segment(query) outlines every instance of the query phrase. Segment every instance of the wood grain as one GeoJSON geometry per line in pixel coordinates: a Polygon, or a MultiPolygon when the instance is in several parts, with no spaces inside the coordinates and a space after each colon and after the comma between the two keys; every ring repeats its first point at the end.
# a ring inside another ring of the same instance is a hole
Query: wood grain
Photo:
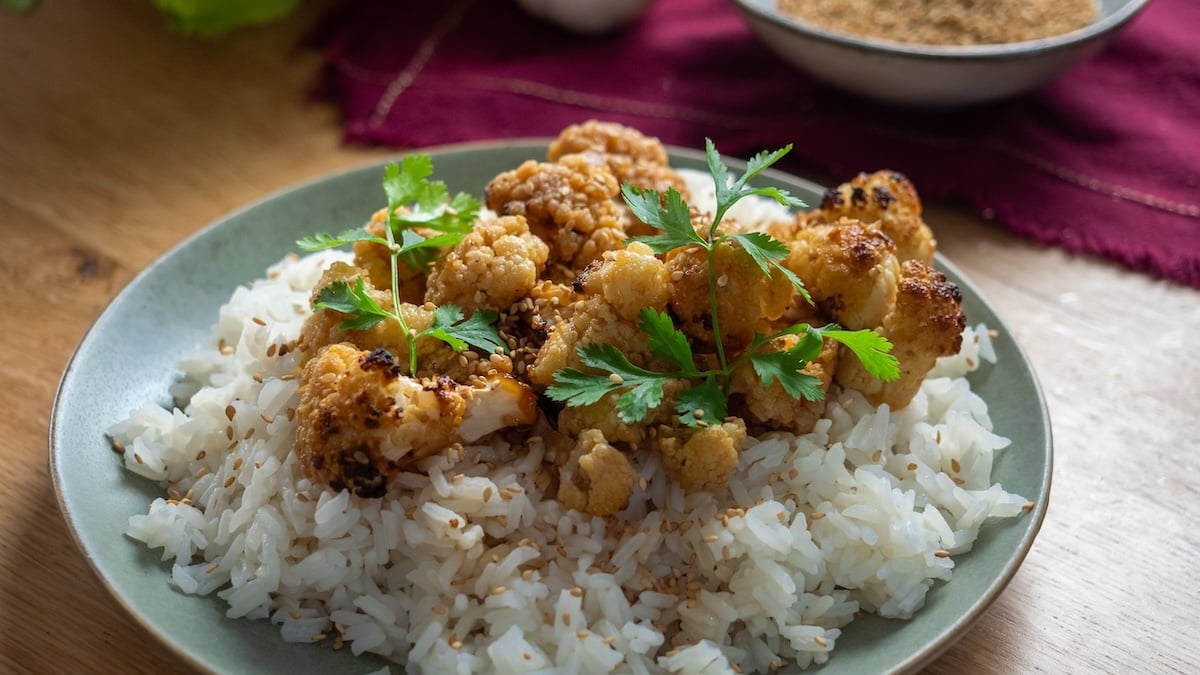
{"type": "MultiPolygon", "coordinates": [[[[336,111],[312,97],[320,56],[297,46],[322,5],[315,2],[284,23],[214,41],[188,40],[169,31],[150,3],[58,0],[23,18],[0,13],[0,267],[0,285],[6,296],[0,344],[0,454],[0,672],[154,673],[182,670],[183,665],[124,614],[83,560],[58,512],[46,464],[47,423],[56,384],[75,344],[122,285],[174,243],[223,213],[292,183],[379,158],[387,151],[341,146],[336,111]]],[[[1200,672],[1197,645],[1200,559],[1200,447],[1193,427],[1200,411],[1200,293],[1032,244],[948,205],[929,209],[943,251],[979,286],[1028,352],[1049,399],[1056,446],[1053,496],[1042,534],[1011,585],[968,635],[928,669],[930,673],[1099,672],[1200,672]]]]}

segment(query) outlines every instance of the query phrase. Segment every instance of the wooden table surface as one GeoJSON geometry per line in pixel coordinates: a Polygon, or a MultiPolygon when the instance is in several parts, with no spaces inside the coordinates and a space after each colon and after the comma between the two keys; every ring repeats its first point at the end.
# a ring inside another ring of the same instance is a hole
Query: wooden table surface
{"type": "MultiPolygon", "coordinates": [[[[0,336],[0,667],[4,673],[166,672],[184,669],[183,663],[139,628],[106,591],[78,551],[58,510],[47,464],[47,425],[57,382],[77,342],[108,302],[134,274],[191,232],[246,202],[292,183],[377,159],[388,152],[341,145],[337,110],[312,96],[320,55],[296,47],[319,9],[311,5],[281,24],[212,42],[187,39],[168,31],[149,1],[50,0],[28,18],[0,13],[0,285],[7,299],[0,336]]],[[[1200,672],[1200,447],[1194,427],[1200,408],[1200,292],[1018,240],[999,227],[949,207],[930,206],[929,215],[944,253],[971,277],[1024,345],[1047,393],[1056,444],[1051,505],[1039,538],[1013,582],[970,632],[928,670],[933,673],[1200,672]]]]}

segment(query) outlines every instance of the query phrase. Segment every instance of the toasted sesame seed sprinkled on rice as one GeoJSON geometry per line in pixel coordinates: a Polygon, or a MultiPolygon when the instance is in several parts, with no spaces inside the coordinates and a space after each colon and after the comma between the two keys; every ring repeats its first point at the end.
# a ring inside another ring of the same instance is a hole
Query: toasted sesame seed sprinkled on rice
{"type": "Polygon", "coordinates": [[[252,317],[252,321],[256,324],[260,326],[266,326],[267,322],[259,316],[252,317]]]}
{"type": "Polygon", "coordinates": [[[935,557],[942,558],[946,558],[950,556],[949,552],[945,550],[938,550],[934,552],[935,557]]]}
{"type": "Polygon", "coordinates": [[[236,481],[236,476],[229,476],[224,483],[222,487],[228,488],[232,486],[236,481]]]}

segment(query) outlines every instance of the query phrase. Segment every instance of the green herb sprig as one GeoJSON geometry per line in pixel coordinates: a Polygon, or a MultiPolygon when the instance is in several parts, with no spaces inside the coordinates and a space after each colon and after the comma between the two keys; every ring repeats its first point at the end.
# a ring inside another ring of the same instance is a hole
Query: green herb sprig
{"type": "Polygon", "coordinates": [[[383,187],[387,200],[388,218],[382,238],[362,228],[347,230],[338,234],[318,233],[298,240],[297,245],[307,253],[362,242],[369,242],[385,246],[389,251],[392,310],[383,309],[366,290],[364,279],[360,275],[354,282],[336,281],[323,288],[314,299],[313,310],[331,309],[347,315],[340,328],[347,330],[367,330],[389,319],[397,322],[406,338],[410,374],[417,370],[416,342],[421,336],[442,340],[455,351],[462,351],[469,345],[489,352],[507,347],[495,328],[496,312],[480,309],[465,319],[461,309],[453,305],[444,305],[435,309],[433,325],[420,332],[411,329],[400,310],[399,265],[403,264],[417,271],[426,271],[436,258],[439,248],[456,245],[471,231],[481,206],[478,200],[463,192],[451,197],[444,182],[432,180],[433,164],[429,155],[413,154],[403,158],[400,164],[390,163],[385,167],[383,187]]]}
{"type": "Polygon", "coordinates": [[[725,419],[733,373],[748,361],[765,387],[778,382],[788,395],[796,399],[819,400],[825,396],[818,379],[801,371],[820,354],[825,337],[849,347],[872,376],[888,381],[898,378],[900,371],[889,340],[870,330],[845,330],[836,324],[816,327],[801,322],[768,335],[756,333],[750,345],[732,360],[727,356],[719,324],[715,263],[716,249],[727,241],[735,241],[754,260],[765,276],[779,271],[808,303],[813,303],[801,280],[781,263],[788,256],[788,246],[763,232],[739,233],[722,232],[719,227],[728,210],[741,199],[753,195],[768,197],[795,209],[805,204],[781,189],[749,187],[747,183],[788,153],[792,146],[757,154],[747,163],[747,171],[733,181],[711,139],[706,141],[706,159],[715,187],[717,206],[706,236],[696,231],[692,223],[690,208],[673,187],[664,194],[623,184],[621,194],[634,216],[662,233],[632,238],[661,255],[680,248],[699,247],[706,252],[710,314],[718,367],[700,371],[686,335],[674,325],[670,315],[647,307],[640,312],[638,328],[646,336],[649,352],[677,368],[663,373],[635,366],[617,347],[603,343],[580,346],[577,351],[583,365],[600,373],[569,368],[558,371],[546,395],[571,407],[594,404],[613,392],[620,392],[615,405],[619,418],[626,423],[638,423],[663,402],[666,382],[676,379],[691,380],[695,384],[678,395],[675,406],[681,424],[698,428],[725,419]],[[790,335],[800,336],[794,345],[784,350],[763,352],[759,349],[773,340],[790,335]]]}

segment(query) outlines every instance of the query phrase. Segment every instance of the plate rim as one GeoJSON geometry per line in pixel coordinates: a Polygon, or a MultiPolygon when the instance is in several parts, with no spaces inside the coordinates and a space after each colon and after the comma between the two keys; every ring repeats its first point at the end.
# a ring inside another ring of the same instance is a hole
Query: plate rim
{"type": "MultiPolygon", "coordinates": [[[[126,614],[162,646],[197,671],[220,674],[163,631],[118,591],[101,569],[93,551],[86,546],[63,489],[62,460],[65,452],[58,441],[65,423],[62,403],[68,383],[78,370],[78,357],[95,337],[99,328],[114,308],[159,267],[199,241],[246,213],[287,195],[356,173],[378,168],[405,155],[414,153],[433,154],[527,150],[542,151],[555,139],[551,137],[524,137],[465,142],[396,150],[388,156],[370,160],[283,186],[225,213],[195,230],[158,255],[125,283],[105,304],[79,339],[59,379],[50,409],[47,433],[49,471],[57,505],[72,540],[96,578],[126,614]]],[[[914,673],[934,661],[966,634],[1007,587],[1026,558],[1043,524],[1049,504],[1053,472],[1053,435],[1046,398],[1031,361],[1011,330],[980,291],[960,269],[939,252],[934,253],[935,266],[951,273],[958,285],[965,288],[995,316],[996,328],[1011,337],[1012,347],[1029,372],[1039,423],[1045,434],[1045,462],[1040,481],[1044,488],[1032,499],[1034,507],[1020,517],[1031,521],[1018,542],[1015,554],[1007,558],[999,573],[963,614],[913,653],[885,672],[892,673],[914,673]]],[[[770,168],[760,174],[778,181],[803,185],[816,193],[824,193],[825,186],[792,173],[770,168]]],[[[664,145],[669,156],[704,161],[705,153],[695,149],[672,145],[664,145]]],[[[745,170],[746,161],[735,156],[722,156],[722,161],[735,170],[745,170]]],[[[821,672],[822,666],[815,666],[807,672],[821,672]]]]}

